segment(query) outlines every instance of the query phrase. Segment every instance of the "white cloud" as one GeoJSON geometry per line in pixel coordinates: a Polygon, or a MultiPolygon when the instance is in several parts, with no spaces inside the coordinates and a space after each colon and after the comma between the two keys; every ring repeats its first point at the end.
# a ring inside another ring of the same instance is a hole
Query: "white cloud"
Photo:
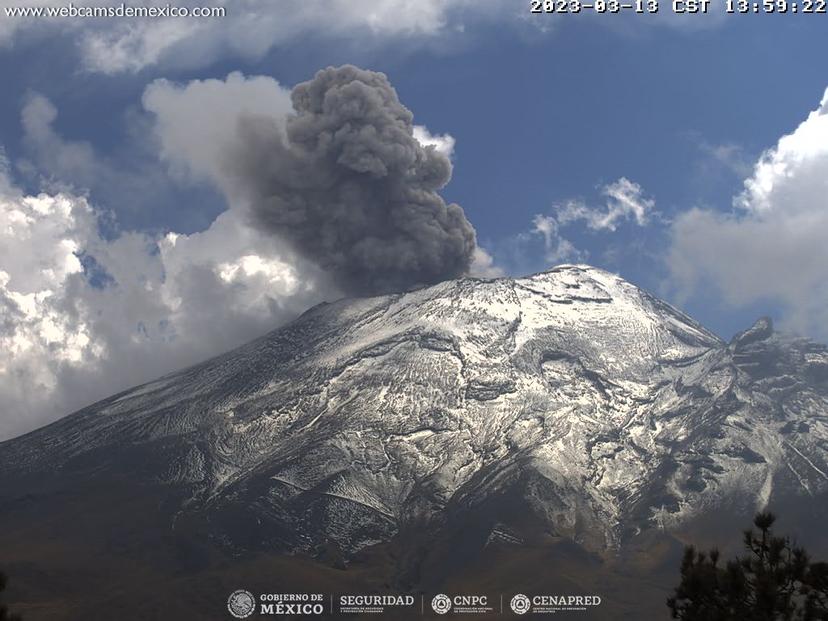
{"type": "Polygon", "coordinates": [[[548,264],[555,264],[567,261],[578,261],[583,259],[586,255],[575,247],[573,243],[561,236],[559,223],[553,216],[536,215],[533,220],[533,227],[532,232],[543,237],[545,250],[544,259],[548,264]]]}
{"type": "Polygon", "coordinates": [[[24,131],[23,139],[26,147],[38,161],[41,168],[63,177],[72,179],[86,185],[99,169],[91,144],[80,142],[65,142],[55,131],[53,125],[58,115],[58,111],[50,100],[34,92],[28,99],[21,112],[21,124],[24,131]]]}
{"type": "Polygon", "coordinates": [[[436,150],[450,158],[454,156],[455,138],[449,134],[431,134],[427,127],[420,125],[415,125],[413,131],[414,137],[418,142],[424,146],[434,146],[436,150]]]}
{"type": "Polygon", "coordinates": [[[244,116],[266,117],[276,126],[283,126],[285,117],[292,112],[290,89],[283,87],[273,78],[264,76],[247,77],[235,71],[224,79],[194,80],[182,86],[165,80],[156,80],[146,88],[143,97],[143,107],[154,115],[154,128],[161,150],[161,157],[177,172],[191,175],[196,178],[212,180],[227,193],[231,192],[230,181],[224,173],[227,166],[224,158],[238,134],[237,125],[244,116]]]}
{"type": "MultiPolygon", "coordinates": [[[[526,5],[503,0],[281,0],[276,8],[271,0],[247,0],[242,3],[229,0],[180,0],[172,4],[178,7],[212,7],[225,9],[225,17],[188,18],[32,18],[6,17],[5,8],[22,6],[17,0],[0,0],[0,47],[12,45],[17,38],[29,32],[58,28],[75,36],[86,70],[111,74],[139,71],[155,66],[190,69],[206,66],[223,58],[260,59],[271,50],[304,41],[347,40],[363,47],[373,47],[399,41],[421,45],[437,42],[443,47],[459,37],[474,23],[495,21],[547,33],[556,30],[557,20],[549,20],[547,15],[530,15],[526,5]]],[[[665,26],[686,30],[697,30],[720,26],[727,19],[722,7],[714,6],[708,14],[678,15],[670,11],[663,11],[644,20],[594,20],[605,27],[627,31],[632,29],[665,26]]],[[[65,0],[30,0],[24,4],[29,7],[66,7],[65,0]]],[[[121,0],[97,0],[93,3],[75,6],[113,7],[121,4],[121,0]]],[[[141,6],[166,6],[169,0],[146,0],[141,6]]]]}
{"type": "Polygon", "coordinates": [[[226,350],[262,334],[323,299],[337,295],[318,271],[245,224],[238,212],[226,211],[206,231],[189,235],[168,234],[159,238],[139,233],[124,233],[114,239],[103,239],[98,232],[98,215],[85,199],[68,194],[24,196],[13,188],[4,175],[0,202],[0,400],[3,404],[0,440],[29,430],[97,399],[226,350]]]}
{"type": "MultiPolygon", "coordinates": [[[[134,72],[156,64],[190,68],[204,66],[222,57],[258,59],[273,48],[316,37],[331,39],[357,37],[367,46],[394,39],[412,39],[425,40],[462,30],[463,8],[473,8],[475,20],[503,9],[508,5],[500,0],[338,0],[282,0],[276,8],[270,0],[252,0],[242,3],[225,0],[183,0],[174,4],[179,7],[216,7],[225,9],[225,17],[193,18],[33,18],[3,17],[0,21],[0,44],[10,45],[22,31],[58,27],[75,32],[85,65],[89,70],[107,73],[134,72]]],[[[27,2],[26,6],[66,6],[62,0],[27,2]]],[[[102,7],[119,5],[121,0],[99,0],[93,5],[102,7]]],[[[167,0],[155,0],[141,4],[145,6],[166,6],[167,0]]],[[[20,6],[20,3],[0,0],[0,9],[20,6]]]]}
{"type": "Polygon", "coordinates": [[[615,231],[619,223],[633,219],[637,225],[643,226],[647,225],[654,212],[655,203],[653,199],[644,198],[641,186],[621,176],[617,181],[602,187],[602,194],[606,199],[605,206],[598,208],[589,206],[579,201],[569,201],[556,207],[557,219],[562,226],[575,222],[582,222],[589,228],[593,230],[602,230],[615,231]]]}
{"type": "Polygon", "coordinates": [[[545,261],[552,264],[567,261],[585,261],[589,253],[579,249],[569,240],[562,235],[561,230],[574,224],[579,223],[594,231],[614,232],[622,222],[632,221],[639,226],[647,226],[653,218],[658,216],[653,199],[645,197],[641,186],[621,176],[617,181],[601,187],[601,194],[606,198],[603,207],[593,207],[579,200],[570,200],[554,205],[554,215],[545,215],[539,214],[534,217],[531,233],[543,237],[545,252],[545,261]]]}
{"type": "Polygon", "coordinates": [[[107,153],[98,153],[89,142],[68,140],[55,129],[59,112],[50,100],[37,93],[29,93],[22,108],[20,118],[23,131],[22,144],[25,157],[15,160],[15,170],[27,177],[29,182],[53,193],[61,191],[94,196],[96,203],[118,213],[132,215],[146,211],[148,206],[160,206],[168,202],[175,193],[175,184],[154,152],[156,148],[144,126],[148,121],[133,114],[128,129],[131,138],[127,146],[120,146],[107,153]]]}
{"type": "Polygon", "coordinates": [[[828,336],[828,216],[828,90],[819,106],[803,123],[762,155],[744,184],[744,191],[734,199],[734,210],[730,214],[695,208],[677,218],[672,229],[673,240],[669,260],[676,287],[683,296],[689,296],[701,286],[713,284],[728,305],[739,306],[763,300],[774,300],[788,306],[787,327],[824,338],[828,336]]]}
{"type": "Polygon", "coordinates": [[[752,158],[748,158],[741,146],[731,143],[727,143],[714,145],[704,142],[700,142],[699,147],[708,160],[702,164],[706,173],[710,169],[714,168],[727,171],[742,178],[748,176],[752,171],[752,158]]]}
{"type": "Polygon", "coordinates": [[[0,196],[12,196],[16,191],[12,185],[10,179],[10,172],[11,166],[4,148],[0,145],[0,196]]]}
{"type": "Polygon", "coordinates": [[[469,275],[482,278],[496,278],[504,276],[505,272],[502,268],[495,264],[493,257],[482,247],[478,246],[474,251],[470,268],[469,275]]]}
{"type": "MultiPolygon", "coordinates": [[[[360,33],[367,39],[377,38],[437,35],[447,27],[449,11],[460,5],[468,4],[468,0],[348,0],[284,0],[277,9],[268,0],[250,0],[240,7],[239,3],[217,0],[211,5],[226,7],[226,17],[197,19],[133,20],[86,32],[81,41],[86,63],[90,69],[107,73],[137,70],[160,63],[171,63],[187,66],[198,66],[224,55],[248,58],[260,58],[273,47],[290,43],[312,34],[334,37],[360,33]]],[[[190,6],[205,6],[204,1],[183,3],[190,6]]]]}

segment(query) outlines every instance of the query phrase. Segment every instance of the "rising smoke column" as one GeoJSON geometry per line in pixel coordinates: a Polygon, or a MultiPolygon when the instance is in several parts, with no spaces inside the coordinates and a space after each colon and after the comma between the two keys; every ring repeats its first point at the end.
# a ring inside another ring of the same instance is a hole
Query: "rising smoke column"
{"type": "Polygon", "coordinates": [[[475,231],[459,205],[446,203],[437,192],[449,182],[452,167],[448,157],[431,147],[423,147],[413,136],[413,115],[402,103],[385,75],[348,65],[319,71],[312,80],[298,85],[292,91],[293,112],[283,128],[264,118],[247,117],[240,124],[240,143],[226,163],[248,196],[255,224],[290,244],[297,251],[330,273],[344,292],[360,295],[390,292],[458,277],[468,271],[476,246],[475,231]]]}

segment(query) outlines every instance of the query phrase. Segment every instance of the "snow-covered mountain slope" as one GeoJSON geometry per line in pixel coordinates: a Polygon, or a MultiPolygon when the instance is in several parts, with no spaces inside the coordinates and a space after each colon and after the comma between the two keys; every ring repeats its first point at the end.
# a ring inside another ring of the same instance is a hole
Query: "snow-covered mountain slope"
{"type": "Polygon", "coordinates": [[[443,524],[490,512],[500,503],[510,503],[546,529],[597,550],[616,549],[645,531],[680,529],[689,519],[716,511],[752,512],[778,499],[822,497],[828,487],[828,350],[809,341],[779,336],[764,319],[727,345],[687,316],[614,275],[588,266],[563,266],[523,279],[462,279],[403,294],[318,305],[287,326],[223,356],[108,399],[27,436],[0,444],[0,495],[16,481],[50,480],[79,471],[86,480],[115,472],[142,484],[176,491],[176,501],[164,503],[170,521],[202,519],[215,539],[238,546],[309,552],[331,541],[347,554],[388,539],[413,524],[443,524]]]}

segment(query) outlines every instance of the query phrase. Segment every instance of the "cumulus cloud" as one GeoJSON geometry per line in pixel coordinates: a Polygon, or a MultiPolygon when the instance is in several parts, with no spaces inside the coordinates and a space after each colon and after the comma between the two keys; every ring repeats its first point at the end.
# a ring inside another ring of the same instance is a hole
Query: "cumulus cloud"
{"type": "Polygon", "coordinates": [[[497,278],[505,275],[505,270],[500,266],[496,264],[492,255],[486,250],[479,246],[474,251],[469,271],[470,276],[482,278],[497,278]]]}
{"type": "Polygon", "coordinates": [[[26,196],[14,187],[4,172],[0,200],[0,402],[4,403],[0,425],[0,440],[22,433],[100,398],[223,351],[259,335],[336,292],[317,269],[248,226],[234,210],[224,213],[205,231],[193,235],[125,233],[111,240],[100,237],[98,215],[85,198],[67,194],[26,196]]]}
{"type": "Polygon", "coordinates": [[[454,137],[449,134],[432,134],[427,127],[420,125],[413,125],[413,136],[422,146],[432,146],[440,153],[451,159],[454,153],[455,141],[454,137]]]}
{"type": "MultiPolygon", "coordinates": [[[[71,33],[76,41],[86,70],[111,74],[140,71],[155,66],[180,69],[204,67],[224,58],[258,60],[271,50],[309,40],[316,42],[347,40],[368,48],[386,45],[390,42],[425,45],[437,42],[442,47],[469,31],[474,23],[493,20],[546,33],[554,31],[556,20],[534,19],[523,6],[504,0],[280,0],[277,11],[270,0],[247,0],[243,3],[226,0],[179,0],[174,6],[189,9],[207,7],[225,11],[222,17],[110,18],[11,17],[4,14],[6,10],[22,6],[15,0],[0,0],[0,47],[12,45],[16,39],[30,32],[41,32],[59,28],[62,34],[71,33]]],[[[663,11],[647,20],[599,20],[608,27],[622,29],[665,26],[691,30],[716,27],[727,20],[723,6],[713,6],[709,13],[690,15],[663,11]]],[[[66,7],[65,0],[28,0],[26,7],[66,7]]],[[[94,7],[118,7],[122,0],[96,0],[94,7]]],[[[169,0],[146,0],[141,7],[165,7],[169,0]]]]}
{"type": "Polygon", "coordinates": [[[15,194],[16,190],[11,183],[10,178],[10,172],[11,166],[4,148],[0,145],[0,196],[11,196],[15,194]]]}
{"type": "Polygon", "coordinates": [[[154,129],[158,142],[161,156],[178,176],[189,177],[195,180],[211,180],[229,195],[235,195],[228,172],[227,153],[237,144],[240,120],[250,116],[267,122],[277,132],[282,133],[286,117],[293,111],[289,89],[282,86],[273,78],[265,76],[247,77],[235,71],[223,79],[194,80],[182,85],[165,80],[156,80],[145,89],[142,100],[144,108],[154,116],[154,129]]]}
{"type": "MultiPolygon", "coordinates": [[[[173,202],[179,191],[180,184],[176,183],[158,158],[156,145],[149,139],[145,119],[132,115],[127,125],[128,141],[104,153],[98,151],[87,141],[66,139],[58,130],[59,111],[51,100],[36,92],[27,95],[21,110],[20,119],[23,132],[21,156],[14,163],[15,171],[25,177],[30,184],[53,193],[64,191],[74,194],[94,196],[96,203],[131,220],[144,220],[149,210],[164,208],[173,202]]],[[[176,205],[182,221],[198,210],[191,205],[176,205]]],[[[206,226],[220,207],[220,197],[216,196],[211,203],[212,214],[199,226],[206,226]]]]}
{"type": "Polygon", "coordinates": [[[690,296],[700,287],[714,285],[728,305],[739,306],[765,300],[774,300],[788,306],[787,322],[789,328],[826,338],[828,334],[828,240],[828,90],[818,107],[791,133],[780,138],[777,144],[762,155],[745,181],[743,192],[735,197],[733,212],[725,213],[701,209],[693,209],[677,218],[672,226],[672,245],[669,262],[675,284],[682,296],[690,296]]]}
{"type": "MultiPolygon", "coordinates": [[[[462,30],[465,7],[473,7],[475,19],[494,13],[501,14],[508,5],[500,0],[417,0],[281,0],[277,11],[269,0],[251,0],[241,3],[224,0],[183,0],[173,4],[182,8],[212,7],[224,10],[224,17],[98,18],[37,18],[5,17],[0,20],[0,44],[9,44],[24,31],[58,27],[75,32],[84,63],[89,70],[107,73],[135,72],[150,66],[161,65],[191,68],[207,65],[222,57],[258,59],[275,47],[288,45],[312,37],[332,39],[358,37],[365,45],[380,44],[390,39],[428,41],[438,36],[462,30]]],[[[59,0],[29,1],[26,6],[59,7],[67,4],[59,0]]],[[[95,7],[119,6],[121,0],[97,0],[95,7]]],[[[166,0],[152,0],[141,5],[162,7],[168,4],[166,0]]],[[[0,8],[17,7],[19,3],[0,0],[0,8]]]]}
{"type": "Polygon", "coordinates": [[[59,113],[51,101],[39,94],[31,93],[21,111],[21,125],[24,132],[23,139],[24,145],[36,160],[40,169],[48,171],[56,176],[73,180],[79,184],[89,186],[101,168],[90,144],[83,142],[65,142],[52,127],[59,113]]]}

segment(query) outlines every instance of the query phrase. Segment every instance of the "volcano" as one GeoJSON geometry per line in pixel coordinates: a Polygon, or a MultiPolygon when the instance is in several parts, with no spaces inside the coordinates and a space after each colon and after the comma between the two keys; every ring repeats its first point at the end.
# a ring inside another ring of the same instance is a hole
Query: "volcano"
{"type": "Polygon", "coordinates": [[[264,590],[379,593],[428,593],[453,591],[599,593],[603,604],[587,618],[668,618],[664,599],[678,578],[678,562],[684,542],[728,547],[759,509],[779,511],[779,528],[795,534],[816,556],[826,556],[828,508],[828,348],[807,339],[778,333],[765,318],[727,343],[673,307],[611,273],[584,265],[566,265],[524,278],[460,279],[404,293],[318,305],[288,325],[226,354],[99,402],[44,428],[0,444],[0,563],[14,579],[9,594],[26,619],[227,619],[226,596],[241,584],[264,590]]]}

